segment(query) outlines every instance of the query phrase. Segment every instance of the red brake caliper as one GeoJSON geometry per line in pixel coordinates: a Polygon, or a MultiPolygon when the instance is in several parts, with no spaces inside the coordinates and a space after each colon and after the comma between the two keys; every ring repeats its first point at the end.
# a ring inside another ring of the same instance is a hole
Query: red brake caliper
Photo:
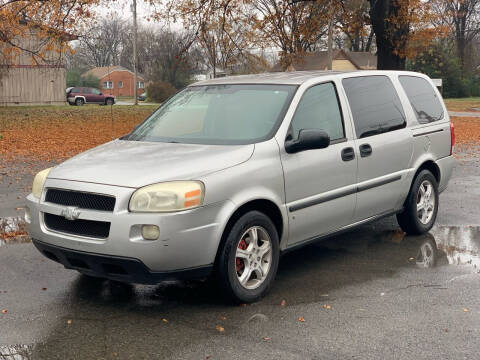
{"type": "MultiPolygon", "coordinates": [[[[237,258],[236,259],[236,271],[239,272],[244,268],[244,264],[243,259],[237,258]]],[[[239,243],[238,248],[242,250],[246,250],[248,245],[247,245],[246,241],[242,239],[239,243]]]]}

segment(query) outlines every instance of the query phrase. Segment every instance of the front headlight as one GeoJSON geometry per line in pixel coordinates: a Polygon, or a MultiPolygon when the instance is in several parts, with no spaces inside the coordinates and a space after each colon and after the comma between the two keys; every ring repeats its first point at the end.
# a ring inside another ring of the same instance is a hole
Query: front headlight
{"type": "Polygon", "coordinates": [[[44,184],[48,175],[52,168],[47,168],[37,173],[34,179],[32,187],[32,194],[38,199],[40,199],[43,190],[44,184]]]}
{"type": "Polygon", "coordinates": [[[171,212],[194,208],[202,205],[204,197],[204,186],[202,182],[196,181],[172,181],[146,186],[135,191],[130,200],[129,205],[129,210],[133,212],[171,212]]]}

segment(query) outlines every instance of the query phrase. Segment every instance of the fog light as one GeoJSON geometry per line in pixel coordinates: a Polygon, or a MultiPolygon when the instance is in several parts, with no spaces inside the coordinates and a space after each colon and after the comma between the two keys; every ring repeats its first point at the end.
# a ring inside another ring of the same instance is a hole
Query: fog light
{"type": "Polygon", "coordinates": [[[149,240],[156,240],[158,239],[160,234],[159,227],[155,225],[143,225],[142,228],[142,235],[144,239],[149,240]]]}
{"type": "Polygon", "coordinates": [[[31,216],[30,209],[27,207],[25,207],[25,216],[24,216],[26,223],[31,223],[31,216]]]}

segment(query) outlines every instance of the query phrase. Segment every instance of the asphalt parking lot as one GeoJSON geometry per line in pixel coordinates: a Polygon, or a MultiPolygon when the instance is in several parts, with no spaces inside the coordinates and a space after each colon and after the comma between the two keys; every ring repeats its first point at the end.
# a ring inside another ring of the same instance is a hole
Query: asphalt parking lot
{"type": "Polygon", "coordinates": [[[458,163],[448,189],[441,196],[437,224],[428,235],[417,237],[406,237],[400,232],[394,218],[389,218],[288,254],[281,261],[278,276],[271,292],[261,301],[251,305],[233,306],[226,303],[209,281],[168,282],[155,286],[131,286],[84,277],[44,258],[29,243],[0,245],[0,311],[0,346],[0,359],[300,359],[477,359],[480,348],[480,158],[462,158],[458,163]]]}

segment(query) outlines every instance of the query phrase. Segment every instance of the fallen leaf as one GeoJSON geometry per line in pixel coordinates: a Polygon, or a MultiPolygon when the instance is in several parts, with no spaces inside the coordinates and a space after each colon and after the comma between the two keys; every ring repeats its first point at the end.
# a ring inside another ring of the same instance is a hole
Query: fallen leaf
{"type": "Polygon", "coordinates": [[[380,296],[384,296],[386,294],[382,292],[381,294],[380,292],[380,296]]]}
{"type": "Polygon", "coordinates": [[[162,318],[162,320],[165,324],[166,323],[169,321],[165,318],[162,318]]]}
{"type": "Polygon", "coordinates": [[[280,304],[280,306],[285,306],[286,304],[286,300],[282,300],[280,304]]]}
{"type": "Polygon", "coordinates": [[[240,307],[246,307],[248,305],[244,303],[240,305],[242,306],[240,307]]]}
{"type": "Polygon", "coordinates": [[[269,341],[270,339],[270,337],[264,337],[263,340],[265,341],[269,341]]]}
{"type": "Polygon", "coordinates": [[[225,321],[227,318],[224,316],[220,316],[220,320],[225,321]]]}
{"type": "Polygon", "coordinates": [[[466,308],[463,309],[464,312],[468,312],[469,310],[466,308]]]}
{"type": "Polygon", "coordinates": [[[67,322],[68,325],[71,325],[72,324],[72,320],[68,319],[67,322]]]}
{"type": "Polygon", "coordinates": [[[324,307],[322,308],[324,308],[328,310],[332,309],[331,308],[331,306],[327,304],[326,304],[322,306],[324,307]]]}
{"type": "Polygon", "coordinates": [[[41,289],[44,291],[46,291],[48,289],[44,287],[44,288],[41,289]]]}
{"type": "Polygon", "coordinates": [[[409,261],[413,261],[416,259],[412,257],[411,258],[410,256],[409,261]]]}
{"type": "Polygon", "coordinates": [[[301,322],[305,322],[305,321],[304,317],[300,317],[297,319],[301,322]]]}
{"type": "Polygon", "coordinates": [[[2,312],[4,314],[8,313],[7,312],[7,310],[6,309],[2,309],[1,313],[2,312]]]}
{"type": "Polygon", "coordinates": [[[220,332],[224,332],[225,330],[223,326],[219,325],[217,325],[216,328],[217,331],[220,332]]]}

